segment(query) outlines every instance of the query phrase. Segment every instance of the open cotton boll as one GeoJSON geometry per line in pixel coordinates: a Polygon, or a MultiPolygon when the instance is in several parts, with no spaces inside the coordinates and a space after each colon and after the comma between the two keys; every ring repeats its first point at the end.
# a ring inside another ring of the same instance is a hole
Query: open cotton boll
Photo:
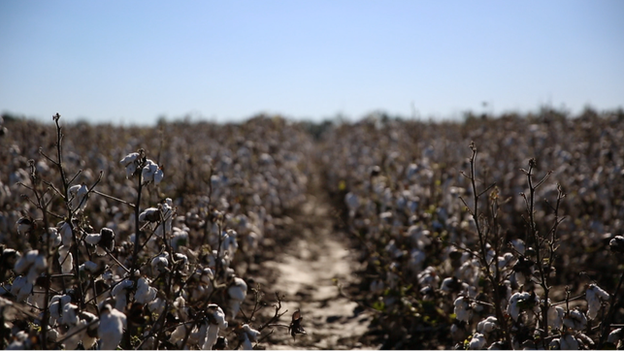
{"type": "Polygon", "coordinates": [[[36,279],[44,272],[47,267],[47,262],[44,256],[39,254],[39,250],[32,250],[28,252],[15,263],[14,270],[18,274],[26,274],[26,279],[31,285],[35,283],[36,279]]]}
{"type": "Polygon", "coordinates": [[[482,334],[486,335],[490,333],[495,329],[497,328],[498,322],[497,318],[493,316],[490,316],[484,320],[480,321],[477,326],[477,331],[482,334]]]}
{"type": "Polygon", "coordinates": [[[247,292],[247,286],[246,282],[242,279],[238,277],[234,277],[233,283],[228,289],[230,313],[230,316],[233,320],[239,312],[241,303],[243,302],[246,296],[247,292]]]}
{"type": "Polygon", "coordinates": [[[471,340],[468,345],[468,349],[473,350],[479,350],[484,348],[486,344],[486,340],[484,335],[478,332],[473,335],[471,340]]]}
{"type": "Polygon", "coordinates": [[[247,324],[244,324],[241,328],[241,333],[239,337],[242,339],[242,349],[245,350],[253,350],[253,347],[252,342],[256,342],[260,333],[259,331],[252,328],[247,324]]]}
{"type": "Polygon", "coordinates": [[[563,350],[578,350],[579,348],[579,344],[576,338],[571,334],[566,334],[560,338],[560,348],[563,350]]]}
{"type": "Polygon", "coordinates": [[[132,177],[136,171],[138,166],[140,162],[140,154],[136,152],[134,152],[125,156],[120,162],[125,168],[126,170],[126,176],[128,179],[132,177]]]}
{"type": "Polygon", "coordinates": [[[525,304],[530,302],[531,295],[527,292],[520,293],[516,291],[511,297],[507,309],[507,313],[511,316],[514,321],[517,321],[519,315],[525,304]]]}
{"type": "Polygon", "coordinates": [[[566,327],[576,330],[585,330],[587,323],[587,318],[583,313],[578,310],[571,310],[564,316],[563,323],[566,327]]]}
{"type": "Polygon", "coordinates": [[[603,302],[608,301],[610,297],[608,293],[596,285],[594,284],[590,284],[586,292],[586,298],[588,305],[587,317],[592,320],[596,318],[603,302]]]}
{"type": "Polygon", "coordinates": [[[100,313],[100,321],[98,329],[98,335],[100,339],[100,350],[113,350],[117,348],[123,336],[123,330],[126,325],[126,315],[122,312],[116,309],[114,309],[107,303],[102,309],[100,313]]]}
{"type": "Polygon", "coordinates": [[[59,230],[62,240],[63,245],[70,246],[72,243],[73,237],[73,233],[71,225],[71,224],[68,223],[63,221],[58,224],[59,228],[59,230]]]}
{"type": "Polygon", "coordinates": [[[82,211],[86,207],[89,190],[87,186],[83,184],[84,185],[77,185],[79,184],[71,186],[68,190],[68,197],[70,200],[70,207],[77,211],[82,211]]]}
{"type": "Polygon", "coordinates": [[[214,304],[209,304],[207,308],[207,315],[209,323],[208,328],[206,334],[206,339],[202,346],[202,350],[211,350],[216,342],[218,335],[220,329],[224,329],[228,327],[228,323],[225,319],[225,315],[222,309],[218,305],[214,304]]]}
{"type": "Polygon", "coordinates": [[[151,207],[146,209],[139,214],[139,221],[148,222],[156,222],[160,221],[161,217],[159,208],[151,207]]]}
{"type": "Polygon", "coordinates": [[[115,309],[120,311],[125,312],[127,303],[127,295],[128,289],[132,288],[133,283],[130,279],[126,279],[115,286],[112,290],[111,295],[115,300],[115,309]]]}
{"type": "Polygon", "coordinates": [[[22,235],[26,235],[27,234],[32,230],[34,226],[34,222],[30,218],[26,217],[20,217],[16,223],[17,229],[18,234],[22,235]]]}
{"type": "Polygon", "coordinates": [[[59,255],[58,259],[59,263],[61,266],[62,273],[69,273],[72,271],[73,267],[73,255],[69,252],[70,248],[71,247],[63,245],[59,247],[59,255]]]}
{"type": "Polygon", "coordinates": [[[472,313],[472,309],[471,304],[467,298],[463,296],[459,296],[454,302],[454,312],[458,320],[466,322],[470,321],[472,313]]]}
{"type": "Polygon", "coordinates": [[[155,162],[149,159],[146,160],[146,165],[144,166],[142,170],[142,174],[143,182],[147,183],[154,182],[154,176],[159,167],[155,162]]]}
{"type": "Polygon", "coordinates": [[[97,316],[89,312],[84,311],[79,313],[79,317],[82,325],[89,325],[82,333],[81,341],[85,350],[91,349],[94,346],[98,339],[98,335],[97,331],[99,324],[97,316]]]}
{"type": "Polygon", "coordinates": [[[62,241],[61,235],[58,232],[57,228],[53,227],[49,227],[47,232],[45,232],[42,236],[42,240],[44,243],[48,243],[51,247],[56,247],[60,245],[62,241]]]}
{"type": "Polygon", "coordinates": [[[153,272],[162,272],[168,268],[169,263],[168,258],[169,256],[167,252],[163,252],[151,260],[151,267],[153,272]]]}
{"type": "Polygon", "coordinates": [[[120,162],[123,166],[127,166],[131,164],[132,163],[139,161],[140,154],[137,152],[134,152],[127,154],[120,162]]]}
{"type": "Polygon", "coordinates": [[[27,299],[27,298],[31,293],[33,288],[33,284],[28,282],[27,278],[23,276],[17,276],[14,280],[11,286],[10,292],[16,297],[16,302],[21,302],[27,299]]]}
{"type": "Polygon", "coordinates": [[[135,301],[142,304],[146,304],[154,300],[157,294],[157,290],[149,285],[150,281],[146,278],[142,277],[137,280],[137,290],[135,294],[135,301]]]}
{"type": "Polygon", "coordinates": [[[565,314],[565,310],[562,308],[558,306],[550,306],[548,312],[548,325],[552,328],[556,330],[560,329],[563,325],[563,319],[565,314]]]}

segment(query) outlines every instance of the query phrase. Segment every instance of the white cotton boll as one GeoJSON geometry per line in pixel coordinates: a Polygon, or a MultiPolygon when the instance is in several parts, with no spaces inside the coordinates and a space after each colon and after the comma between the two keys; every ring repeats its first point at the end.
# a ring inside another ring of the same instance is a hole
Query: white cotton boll
{"type": "Polygon", "coordinates": [[[603,302],[608,301],[610,297],[608,293],[596,285],[594,284],[590,284],[586,292],[586,299],[588,303],[587,317],[592,320],[596,318],[603,302]]]}
{"type": "Polygon", "coordinates": [[[514,321],[517,321],[521,310],[519,303],[521,304],[529,300],[531,296],[527,291],[522,293],[516,292],[511,297],[507,309],[507,313],[511,316],[514,321]]]}
{"type": "Polygon", "coordinates": [[[32,250],[28,252],[16,262],[14,266],[14,270],[17,274],[21,274],[26,273],[26,278],[28,282],[32,285],[40,275],[40,274],[44,272],[47,267],[47,262],[43,255],[39,255],[39,250],[32,250]]]}
{"type": "Polygon", "coordinates": [[[33,284],[28,282],[25,276],[17,276],[14,280],[12,285],[10,291],[16,298],[16,302],[21,302],[25,300],[31,293],[33,288],[33,284]]]}
{"type": "Polygon", "coordinates": [[[160,184],[164,177],[164,174],[161,168],[158,168],[155,172],[153,178],[155,186],[156,185],[160,184]]]}
{"type": "Polygon", "coordinates": [[[563,350],[578,350],[579,348],[579,344],[575,337],[574,336],[570,334],[566,334],[560,338],[560,348],[563,350]]]}
{"type": "Polygon", "coordinates": [[[174,251],[178,251],[181,246],[187,246],[188,244],[188,232],[187,232],[176,227],[173,228],[173,233],[170,244],[174,251]]]}
{"type": "Polygon", "coordinates": [[[98,264],[92,261],[87,261],[85,262],[79,266],[79,270],[82,272],[83,271],[85,271],[91,274],[94,274],[98,269],[98,264]]]}
{"type": "Polygon", "coordinates": [[[228,323],[225,319],[225,315],[222,309],[218,305],[214,304],[209,304],[207,308],[207,313],[210,324],[207,331],[206,341],[204,343],[202,347],[203,350],[211,350],[217,340],[219,329],[224,329],[228,327],[228,323]]]}
{"type": "Polygon", "coordinates": [[[161,217],[160,216],[160,212],[159,208],[151,207],[146,209],[139,214],[139,221],[156,222],[160,221],[161,217]]]}
{"type": "Polygon", "coordinates": [[[567,327],[576,330],[585,330],[587,323],[587,318],[583,313],[578,310],[571,310],[564,316],[563,323],[567,327]]]}
{"type": "Polygon", "coordinates": [[[508,252],[503,255],[504,256],[498,257],[498,269],[502,269],[506,267],[512,267],[515,262],[515,256],[511,253],[508,252]]]}
{"type": "Polygon", "coordinates": [[[19,218],[16,224],[17,226],[17,230],[18,234],[23,235],[25,235],[29,233],[33,227],[34,223],[33,222],[30,218],[24,217],[20,217],[22,218],[19,218]]]}
{"type": "Polygon", "coordinates": [[[251,328],[248,324],[244,324],[242,327],[242,349],[245,350],[253,350],[253,347],[252,342],[256,342],[258,337],[260,334],[260,332],[256,330],[251,328]]]}
{"type": "Polygon", "coordinates": [[[120,311],[125,312],[127,304],[127,289],[131,289],[134,283],[130,280],[126,279],[115,286],[112,290],[111,295],[115,300],[115,309],[120,311]]]}
{"type": "Polygon", "coordinates": [[[468,349],[473,350],[479,350],[484,348],[486,344],[486,340],[484,335],[480,333],[476,332],[472,337],[471,341],[469,342],[468,349]]]}
{"type": "Polygon", "coordinates": [[[430,266],[428,266],[428,267],[417,275],[418,283],[419,281],[420,286],[436,286],[436,288],[439,284],[440,279],[434,267],[430,266]]]}
{"type": "Polygon", "coordinates": [[[561,329],[561,328],[563,324],[563,320],[565,313],[564,309],[558,306],[550,306],[548,312],[548,325],[552,327],[552,328],[556,330],[561,329]]]}
{"type": "Polygon", "coordinates": [[[98,339],[97,336],[97,329],[99,325],[99,321],[97,321],[97,316],[89,312],[82,311],[79,316],[84,325],[89,325],[82,334],[82,338],[81,339],[84,349],[87,350],[94,346],[98,339]]]}
{"type": "Polygon", "coordinates": [[[61,235],[58,232],[57,228],[53,227],[49,227],[47,232],[43,234],[42,238],[44,243],[48,243],[51,247],[56,247],[60,245],[62,241],[61,235]]]}
{"type": "Polygon", "coordinates": [[[85,242],[92,245],[96,245],[100,242],[101,238],[101,234],[99,233],[95,233],[91,234],[86,234],[84,238],[85,242]]]}
{"type": "Polygon", "coordinates": [[[76,324],[68,326],[70,327],[65,334],[69,336],[68,338],[64,339],[63,343],[66,350],[73,350],[77,349],[78,345],[86,335],[86,328],[87,322],[84,320],[77,320],[76,324]]]}
{"type": "Polygon", "coordinates": [[[233,285],[228,288],[228,294],[230,299],[229,302],[230,312],[230,316],[233,320],[239,312],[241,303],[243,302],[246,296],[247,292],[247,285],[243,279],[236,277],[234,279],[233,285]]]}
{"type": "Polygon", "coordinates": [[[178,342],[179,344],[183,340],[186,335],[187,331],[185,324],[182,324],[177,327],[174,330],[171,334],[169,340],[171,343],[176,344],[179,348],[178,342]]]}
{"type": "Polygon", "coordinates": [[[24,331],[20,331],[14,335],[14,340],[7,346],[7,350],[23,350],[32,349],[32,346],[28,335],[29,334],[24,331]]]}
{"type": "Polygon", "coordinates": [[[163,252],[157,256],[152,259],[151,263],[152,271],[155,272],[162,272],[168,268],[169,261],[168,260],[168,254],[167,252],[163,252]]]}
{"type": "Polygon", "coordinates": [[[160,315],[164,310],[166,302],[165,300],[157,296],[154,300],[148,303],[148,308],[150,312],[155,313],[160,315]]]}
{"type": "Polygon", "coordinates": [[[67,246],[63,245],[59,247],[59,255],[58,259],[59,263],[61,266],[62,273],[70,273],[73,269],[73,256],[69,251],[69,246],[67,246]]]}
{"type": "Polygon", "coordinates": [[[65,324],[71,326],[72,326],[78,323],[79,319],[77,314],[78,308],[75,304],[70,303],[66,303],[62,308],[62,313],[60,321],[61,324],[65,324]]]}
{"type": "Polygon", "coordinates": [[[144,166],[142,170],[142,174],[143,182],[145,183],[154,182],[154,176],[156,172],[159,168],[157,164],[153,161],[149,159],[146,160],[146,165],[144,166]]]}
{"type": "Polygon", "coordinates": [[[68,190],[68,197],[70,200],[70,207],[75,210],[82,211],[86,207],[87,201],[87,197],[89,190],[86,185],[72,185],[68,190]]]}
{"type": "Polygon", "coordinates": [[[127,179],[129,179],[133,176],[137,169],[137,164],[133,163],[132,163],[125,167],[126,175],[127,179]]]}
{"type": "Polygon", "coordinates": [[[150,302],[155,299],[157,294],[157,290],[149,285],[151,283],[148,279],[141,277],[137,283],[137,290],[135,294],[135,301],[142,304],[146,304],[150,302]]]}
{"type": "Polygon", "coordinates": [[[525,242],[520,239],[515,239],[510,242],[514,248],[519,254],[523,255],[525,252],[525,242]]]}
{"type": "Polygon", "coordinates": [[[139,157],[140,157],[139,153],[135,152],[131,153],[130,153],[123,158],[120,162],[123,166],[127,166],[135,162],[139,161],[139,157]]]}
{"type": "Polygon", "coordinates": [[[110,305],[106,304],[103,308],[100,314],[100,322],[98,330],[98,335],[101,341],[100,348],[102,350],[113,350],[117,348],[123,336],[123,330],[126,325],[126,315],[116,309],[112,309],[110,305]]]}
{"type": "Polygon", "coordinates": [[[620,328],[613,330],[608,336],[607,342],[617,346],[619,341],[624,337],[623,328],[620,328]]]}
{"type": "Polygon", "coordinates": [[[59,231],[61,235],[63,245],[70,246],[72,243],[73,237],[73,233],[72,228],[70,224],[66,222],[60,222],[59,225],[60,226],[59,231]]]}
{"type": "Polygon", "coordinates": [[[454,302],[454,312],[458,320],[462,321],[469,322],[471,318],[472,310],[471,305],[468,299],[460,295],[454,302]]]}
{"type": "Polygon", "coordinates": [[[480,321],[477,326],[477,331],[482,334],[486,335],[493,331],[493,330],[497,328],[498,323],[497,318],[493,316],[490,316],[484,320],[480,321]]]}

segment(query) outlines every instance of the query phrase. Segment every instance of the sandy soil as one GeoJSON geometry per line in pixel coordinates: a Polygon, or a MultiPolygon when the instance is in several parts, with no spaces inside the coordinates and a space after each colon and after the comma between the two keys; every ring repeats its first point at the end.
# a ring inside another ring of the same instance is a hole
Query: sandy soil
{"type": "MultiPolygon", "coordinates": [[[[358,263],[348,248],[348,242],[342,233],[333,232],[333,224],[328,204],[311,195],[308,200],[300,215],[284,224],[284,228],[297,236],[273,260],[263,263],[263,267],[271,269],[275,272],[275,281],[270,284],[270,291],[277,291],[283,296],[282,306],[289,311],[281,318],[280,323],[289,324],[293,312],[300,308],[303,317],[302,326],[306,329],[307,335],[298,335],[294,341],[285,328],[278,328],[263,342],[267,349],[352,349],[379,348],[372,345],[365,345],[361,337],[366,332],[373,315],[368,311],[364,311],[355,303],[343,295],[338,286],[346,286],[356,281],[353,272],[357,270],[358,263]]],[[[263,309],[265,314],[271,314],[275,310],[263,309]]]]}

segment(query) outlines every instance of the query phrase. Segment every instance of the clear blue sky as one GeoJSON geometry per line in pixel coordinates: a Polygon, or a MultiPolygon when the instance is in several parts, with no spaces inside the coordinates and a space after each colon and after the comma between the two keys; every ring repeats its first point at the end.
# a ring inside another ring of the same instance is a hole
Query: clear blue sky
{"type": "Polygon", "coordinates": [[[152,124],[160,115],[173,119],[186,115],[217,121],[241,121],[261,112],[281,114],[290,118],[319,120],[341,114],[353,120],[377,110],[406,117],[458,118],[464,110],[483,111],[482,102],[488,102],[487,112],[534,111],[545,104],[579,113],[587,103],[600,110],[624,106],[624,0],[601,1],[416,1],[317,0],[257,1],[58,1],[4,0],[0,2],[0,111],[49,120],[57,111],[68,120],[82,119],[128,124],[152,124]]]}

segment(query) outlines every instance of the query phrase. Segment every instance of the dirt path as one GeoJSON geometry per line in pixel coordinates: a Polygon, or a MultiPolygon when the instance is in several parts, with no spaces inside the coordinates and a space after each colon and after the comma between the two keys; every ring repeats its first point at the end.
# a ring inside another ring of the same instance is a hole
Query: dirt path
{"type": "Polygon", "coordinates": [[[328,204],[313,196],[309,196],[300,216],[285,226],[299,235],[272,261],[265,262],[263,266],[274,270],[277,275],[276,281],[271,284],[271,290],[284,294],[283,305],[289,312],[281,318],[283,323],[289,323],[292,313],[299,308],[303,317],[303,325],[308,335],[298,335],[295,341],[285,330],[276,330],[268,339],[267,349],[359,349],[368,347],[360,342],[360,338],[366,331],[372,317],[371,313],[361,311],[356,304],[340,294],[337,284],[347,285],[355,279],[353,273],[357,268],[358,263],[348,249],[346,240],[341,233],[334,233],[328,204]]]}

